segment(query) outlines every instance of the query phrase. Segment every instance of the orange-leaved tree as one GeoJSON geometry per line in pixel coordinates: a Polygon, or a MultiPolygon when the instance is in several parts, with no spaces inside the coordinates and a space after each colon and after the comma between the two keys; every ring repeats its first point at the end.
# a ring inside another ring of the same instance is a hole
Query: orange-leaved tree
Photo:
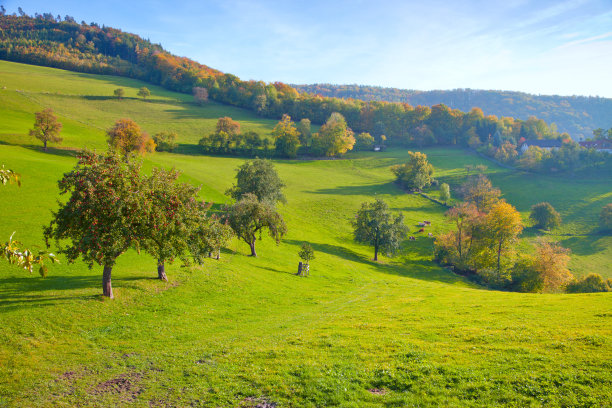
{"type": "Polygon", "coordinates": [[[111,147],[124,155],[127,155],[132,152],[143,154],[147,152],[153,152],[155,149],[155,142],[150,138],[148,134],[142,131],[139,125],[132,120],[124,118],[117,121],[113,127],[107,130],[108,142],[111,147]]]}
{"type": "Polygon", "coordinates": [[[35,117],[34,128],[30,130],[29,134],[42,141],[44,146],[44,150],[47,151],[47,143],[59,143],[63,140],[60,136],[60,132],[62,128],[62,124],[58,121],[51,108],[47,108],[43,110],[35,113],[35,117]]]}

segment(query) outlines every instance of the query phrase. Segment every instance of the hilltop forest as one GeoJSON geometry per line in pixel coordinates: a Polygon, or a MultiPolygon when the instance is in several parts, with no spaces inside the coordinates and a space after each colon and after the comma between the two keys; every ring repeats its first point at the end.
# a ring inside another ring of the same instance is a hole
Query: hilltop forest
{"type": "Polygon", "coordinates": [[[464,89],[421,91],[372,86],[354,85],[314,84],[310,85],[291,85],[302,92],[328,97],[360,99],[366,101],[383,101],[407,103],[413,105],[429,105],[444,104],[454,109],[468,111],[475,107],[482,107],[486,114],[495,115],[499,117],[513,117],[525,120],[532,116],[539,117],[549,123],[554,123],[560,132],[567,132],[576,140],[590,138],[594,129],[612,127],[612,99],[595,96],[579,96],[535,95],[521,92],[493,90],[464,89]]]}
{"type": "Polygon", "coordinates": [[[357,99],[343,99],[299,92],[294,87],[278,82],[269,85],[261,81],[244,81],[231,74],[221,72],[186,58],[172,55],[160,46],[133,34],[94,23],[78,22],[70,16],[61,17],[46,13],[29,16],[20,10],[20,15],[0,15],[0,59],[91,73],[125,76],[160,85],[170,90],[187,93],[205,91],[205,96],[215,101],[251,110],[261,117],[279,119],[286,113],[296,120],[307,118],[314,124],[322,124],[335,112],[342,114],[350,128],[356,132],[367,132],[376,138],[377,143],[386,143],[392,146],[468,145],[470,139],[478,138],[477,144],[488,144],[497,132],[505,140],[536,139],[559,137],[559,132],[543,120],[531,115],[526,121],[509,117],[486,116],[479,107],[464,112],[441,103],[430,107],[419,105],[415,107],[405,102],[364,101],[357,99]]]}

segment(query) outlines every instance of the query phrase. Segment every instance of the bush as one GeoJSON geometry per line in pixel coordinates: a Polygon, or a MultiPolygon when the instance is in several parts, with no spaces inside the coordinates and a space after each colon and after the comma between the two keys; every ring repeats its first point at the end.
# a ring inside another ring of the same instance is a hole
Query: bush
{"type": "Polygon", "coordinates": [[[177,132],[161,132],[154,135],[153,139],[156,145],[156,151],[166,151],[170,152],[176,149],[179,146],[176,142],[177,136],[177,132]]]}
{"type": "Polygon", "coordinates": [[[511,272],[511,282],[510,286],[513,291],[529,293],[541,292],[544,288],[544,281],[541,274],[536,268],[535,261],[532,257],[523,256],[515,264],[511,272]]]}
{"type": "Polygon", "coordinates": [[[603,207],[601,212],[600,215],[600,224],[601,228],[608,231],[612,231],[612,203],[610,203],[603,207]]]}
{"type": "Polygon", "coordinates": [[[309,261],[314,259],[315,257],[314,252],[312,246],[308,243],[304,242],[301,246],[299,253],[298,251],[298,256],[302,259],[305,264],[309,264],[309,261]]]}
{"type": "Polygon", "coordinates": [[[612,290],[611,283],[612,283],[610,279],[606,281],[600,274],[592,273],[580,280],[575,280],[566,286],[566,293],[585,293],[604,292],[608,292],[612,290]]]}
{"type": "Polygon", "coordinates": [[[540,228],[549,229],[559,226],[561,222],[561,218],[560,214],[556,211],[552,205],[547,202],[543,202],[532,206],[531,210],[530,219],[535,222],[535,226],[540,228]]]}
{"type": "Polygon", "coordinates": [[[440,186],[440,200],[445,202],[445,203],[449,201],[451,197],[450,188],[448,184],[443,182],[440,186]]]}

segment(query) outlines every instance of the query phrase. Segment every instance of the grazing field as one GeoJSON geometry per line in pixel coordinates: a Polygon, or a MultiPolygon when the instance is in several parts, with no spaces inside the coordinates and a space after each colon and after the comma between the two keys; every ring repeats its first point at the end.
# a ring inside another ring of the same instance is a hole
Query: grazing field
{"type": "MultiPolygon", "coordinates": [[[[433,235],[446,230],[443,207],[418,195],[405,194],[393,185],[389,166],[406,159],[406,150],[392,149],[384,153],[356,152],[341,160],[274,162],[286,185],[287,204],[280,207],[290,232],[278,247],[268,238],[257,242],[259,258],[248,257],[248,245],[234,239],[218,261],[208,260],[203,267],[168,266],[169,283],[157,281],[155,260],[132,251],[122,256],[113,271],[114,301],[100,298],[101,268],[88,269],[83,263],[53,265],[46,280],[0,263],[0,406],[21,407],[102,406],[297,406],[301,407],[434,406],[611,406],[612,396],[612,298],[609,294],[522,294],[486,290],[431,263],[432,239],[416,232],[416,222],[430,220],[433,235]],[[416,241],[406,242],[399,256],[372,263],[373,249],[353,242],[350,221],[362,201],[382,197],[394,211],[402,211],[416,241]],[[296,277],[299,245],[305,240],[313,245],[316,255],[309,278],[296,277]]],[[[51,106],[65,124],[65,147],[104,147],[104,130],[120,117],[129,116],[149,131],[178,130],[185,152],[224,115],[240,120],[244,128],[269,133],[274,123],[216,103],[197,108],[188,97],[149,86],[158,102],[101,100],[119,86],[134,96],[141,82],[0,62],[0,119],[0,162],[22,174],[22,188],[12,185],[0,187],[0,235],[17,231],[17,238],[29,246],[42,243],[41,226],[50,221],[50,210],[56,208],[58,178],[76,163],[71,149],[54,149],[44,154],[27,134],[35,111],[51,106]]],[[[488,164],[490,177],[527,220],[530,205],[549,200],[561,213],[566,223],[549,234],[574,250],[572,269],[578,276],[592,271],[611,277],[612,241],[596,232],[598,209],[612,199],[610,182],[556,179],[508,171],[458,149],[424,149],[436,169],[435,177],[456,187],[465,176],[465,164],[488,164]]],[[[175,166],[183,171],[183,180],[202,186],[201,198],[218,203],[229,201],[225,194],[242,159],[156,152],[145,159],[145,171],[154,166],[175,166]]],[[[528,240],[540,233],[531,229],[524,234],[528,240]]]]}

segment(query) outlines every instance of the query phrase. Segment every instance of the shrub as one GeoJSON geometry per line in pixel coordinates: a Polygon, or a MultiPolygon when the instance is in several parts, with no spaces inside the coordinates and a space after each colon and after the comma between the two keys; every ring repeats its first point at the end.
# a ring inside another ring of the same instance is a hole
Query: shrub
{"type": "Polygon", "coordinates": [[[600,274],[592,273],[579,280],[575,280],[567,285],[566,290],[567,293],[583,293],[604,292],[608,292],[612,290],[611,283],[609,279],[606,282],[600,274]]]}
{"type": "Polygon", "coordinates": [[[561,222],[561,218],[560,214],[556,211],[552,205],[547,202],[543,202],[532,206],[530,215],[530,219],[535,222],[535,226],[540,228],[549,229],[559,226],[561,222]]]}
{"type": "Polygon", "coordinates": [[[605,230],[612,231],[612,203],[610,203],[603,207],[600,214],[600,224],[601,228],[605,230]]]}
{"type": "Polygon", "coordinates": [[[301,246],[299,253],[298,251],[298,256],[302,259],[305,264],[309,264],[309,261],[314,259],[315,257],[314,252],[312,246],[308,243],[304,242],[301,246]]]}
{"type": "Polygon", "coordinates": [[[176,142],[177,136],[178,136],[176,132],[160,132],[154,135],[153,139],[156,145],[156,151],[166,151],[170,152],[176,149],[179,146],[176,142]]]}
{"type": "Polygon", "coordinates": [[[512,290],[519,292],[531,293],[543,291],[544,287],[544,281],[540,272],[537,268],[533,257],[523,256],[515,264],[511,272],[511,282],[510,286],[512,290]]]}
{"type": "Polygon", "coordinates": [[[440,186],[440,199],[445,202],[445,203],[449,201],[451,197],[450,188],[448,184],[446,183],[442,183],[440,186]]]}

